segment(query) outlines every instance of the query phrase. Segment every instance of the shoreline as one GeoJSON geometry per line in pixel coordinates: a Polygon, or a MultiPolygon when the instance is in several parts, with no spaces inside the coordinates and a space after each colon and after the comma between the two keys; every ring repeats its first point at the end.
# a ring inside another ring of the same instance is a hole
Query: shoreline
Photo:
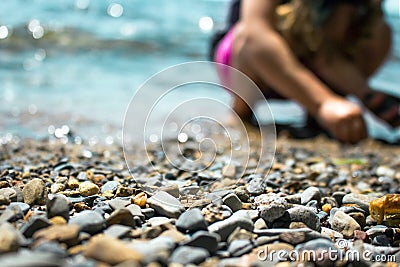
{"type": "MultiPolygon", "coordinates": [[[[121,145],[62,144],[58,139],[42,140],[22,139],[17,143],[4,144],[0,151],[0,236],[1,266],[30,266],[35,263],[44,266],[146,266],[157,262],[173,266],[190,263],[203,266],[268,266],[268,261],[260,261],[259,254],[269,250],[267,260],[286,262],[279,266],[289,266],[290,258],[278,259],[271,251],[287,251],[295,254],[306,251],[318,253],[321,248],[356,251],[369,250],[375,255],[381,255],[382,246],[392,246],[390,254],[400,262],[400,230],[395,219],[395,226],[382,226],[394,221],[384,221],[380,226],[369,214],[369,201],[389,193],[400,193],[399,148],[390,146],[371,140],[366,140],[358,146],[345,146],[321,136],[308,140],[294,140],[281,133],[278,139],[277,150],[272,168],[265,180],[266,169],[253,173],[255,164],[250,160],[246,170],[241,170],[241,166],[226,167],[226,151],[218,155],[214,164],[207,170],[191,173],[177,170],[168,164],[162,154],[150,153],[152,162],[160,173],[156,172],[141,152],[137,151],[131,175],[127,169],[121,145]],[[346,240],[346,248],[337,247],[340,240],[346,240]]],[[[317,264],[335,264],[328,256],[321,256],[317,264]]],[[[341,258],[341,264],[350,264],[350,260],[341,258]]],[[[373,263],[362,259],[368,266],[373,263]]],[[[300,263],[303,259],[295,259],[300,263]]]]}

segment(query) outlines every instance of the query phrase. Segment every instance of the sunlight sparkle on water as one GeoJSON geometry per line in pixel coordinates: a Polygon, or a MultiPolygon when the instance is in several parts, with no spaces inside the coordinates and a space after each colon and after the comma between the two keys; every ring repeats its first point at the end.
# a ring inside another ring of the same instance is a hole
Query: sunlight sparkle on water
{"type": "Polygon", "coordinates": [[[107,12],[110,16],[117,18],[121,16],[123,13],[123,6],[119,4],[113,3],[109,5],[107,12]]]}
{"type": "Polygon", "coordinates": [[[214,23],[211,17],[206,16],[206,17],[201,17],[198,24],[201,30],[205,32],[208,32],[212,30],[214,25],[214,23]]]}
{"type": "Polygon", "coordinates": [[[9,31],[7,27],[5,26],[0,26],[0,39],[6,39],[8,37],[9,33],[9,31]]]}

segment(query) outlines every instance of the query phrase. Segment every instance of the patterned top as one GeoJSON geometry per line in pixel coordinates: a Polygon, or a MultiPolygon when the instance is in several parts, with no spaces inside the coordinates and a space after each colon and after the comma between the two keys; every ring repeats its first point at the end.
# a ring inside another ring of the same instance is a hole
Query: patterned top
{"type": "Polygon", "coordinates": [[[360,41],[370,36],[371,32],[371,26],[376,18],[382,15],[381,4],[381,0],[293,0],[288,3],[278,6],[277,13],[279,18],[278,29],[287,41],[294,52],[301,59],[310,58],[314,54],[321,49],[340,49],[346,55],[351,58],[356,50],[360,41]],[[331,41],[327,40],[321,32],[321,28],[328,20],[337,6],[344,3],[356,6],[356,16],[353,17],[350,29],[351,35],[347,37],[347,41],[345,47],[339,47],[331,41]]]}

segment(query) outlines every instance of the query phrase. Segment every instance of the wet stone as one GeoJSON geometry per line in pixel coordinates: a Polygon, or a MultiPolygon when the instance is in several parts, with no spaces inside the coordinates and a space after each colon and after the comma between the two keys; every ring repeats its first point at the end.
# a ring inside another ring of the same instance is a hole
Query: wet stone
{"type": "Polygon", "coordinates": [[[242,207],[242,203],[241,201],[236,194],[232,193],[229,194],[222,198],[223,204],[224,204],[229,207],[232,211],[233,212],[235,212],[241,209],[242,207]]]}
{"type": "Polygon", "coordinates": [[[337,231],[343,234],[345,238],[349,238],[353,237],[355,229],[356,230],[361,230],[360,225],[351,217],[347,214],[341,211],[337,211],[333,217],[332,220],[331,225],[333,230],[337,231]]]}
{"type": "Polygon", "coordinates": [[[33,178],[35,179],[30,180],[24,187],[22,191],[24,199],[24,202],[29,205],[35,205],[33,204],[43,205],[46,203],[47,197],[47,190],[44,181],[38,178],[33,178]]]}
{"type": "Polygon", "coordinates": [[[51,225],[51,224],[46,218],[40,217],[33,217],[26,223],[21,227],[20,231],[25,237],[30,238],[32,237],[35,232],[39,230],[47,227],[51,225]]]}
{"type": "Polygon", "coordinates": [[[70,218],[70,224],[75,224],[79,226],[81,231],[86,232],[90,234],[94,234],[100,231],[104,228],[105,224],[105,221],[102,215],[101,216],[98,212],[86,210],[77,214],[70,218]]]}
{"type": "Polygon", "coordinates": [[[69,220],[69,213],[70,207],[68,199],[65,196],[61,195],[52,195],[54,196],[50,196],[46,203],[47,213],[47,217],[50,218],[57,216],[61,216],[62,217],[67,221],[69,220]]]}
{"type": "Polygon", "coordinates": [[[115,193],[120,185],[120,183],[116,181],[109,181],[107,182],[103,185],[101,189],[101,193],[105,193],[107,191],[113,191],[111,192],[115,193]]]}
{"type": "Polygon", "coordinates": [[[182,231],[183,233],[190,232],[194,232],[200,230],[207,230],[207,224],[199,208],[196,208],[188,210],[181,214],[176,222],[176,226],[178,230],[182,231]]]}
{"type": "Polygon", "coordinates": [[[209,252],[205,249],[204,248],[194,247],[183,246],[176,249],[175,249],[171,256],[170,261],[174,263],[178,263],[183,265],[192,264],[199,264],[201,263],[210,256],[209,252]]]}
{"type": "Polygon", "coordinates": [[[212,254],[217,250],[218,246],[218,242],[220,241],[220,237],[218,234],[214,233],[210,233],[206,231],[198,231],[192,235],[188,241],[182,243],[182,245],[187,246],[198,247],[206,249],[212,254]]]}
{"type": "Polygon", "coordinates": [[[174,218],[178,218],[180,214],[184,211],[184,208],[179,200],[167,193],[162,191],[159,191],[154,195],[147,200],[147,202],[158,214],[174,218]]]}
{"type": "Polygon", "coordinates": [[[312,200],[316,200],[318,204],[321,202],[321,193],[318,187],[309,187],[301,193],[301,204],[306,204],[312,200]]]}

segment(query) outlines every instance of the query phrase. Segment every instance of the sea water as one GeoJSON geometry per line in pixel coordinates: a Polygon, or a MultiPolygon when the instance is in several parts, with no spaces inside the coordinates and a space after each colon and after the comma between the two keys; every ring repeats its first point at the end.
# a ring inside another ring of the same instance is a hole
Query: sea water
{"type": "MultiPolygon", "coordinates": [[[[227,11],[228,0],[108,0],[104,1],[86,0],[11,0],[2,2],[0,12],[0,131],[2,135],[9,133],[24,135],[42,135],[64,124],[83,135],[87,133],[103,136],[113,131],[121,129],[125,111],[135,91],[150,77],[165,68],[184,62],[208,60],[209,39],[216,28],[223,26],[227,11]]],[[[400,96],[400,39],[399,0],[385,0],[385,10],[388,21],[393,30],[394,48],[389,60],[371,81],[372,86],[400,96]]],[[[277,120],[297,121],[301,116],[300,109],[296,106],[285,104],[272,106],[277,120]]],[[[369,118],[369,131],[375,136],[383,136],[388,139],[393,140],[397,138],[397,133],[369,118]]],[[[217,98],[226,99],[226,93],[221,90],[215,92],[217,98]]]]}

